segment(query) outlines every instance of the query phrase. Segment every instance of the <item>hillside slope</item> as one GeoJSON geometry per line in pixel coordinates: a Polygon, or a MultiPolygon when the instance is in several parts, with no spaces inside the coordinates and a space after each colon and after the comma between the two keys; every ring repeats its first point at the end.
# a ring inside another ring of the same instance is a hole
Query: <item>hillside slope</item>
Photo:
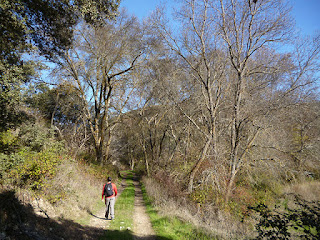
{"type": "Polygon", "coordinates": [[[93,166],[70,160],[64,160],[58,167],[56,175],[53,178],[47,179],[41,191],[32,191],[27,188],[19,188],[7,184],[1,186],[0,199],[0,239],[5,239],[9,237],[12,239],[96,239],[103,234],[103,229],[89,226],[82,222],[98,210],[104,207],[101,201],[101,189],[105,179],[103,175],[109,172],[98,170],[93,166]]]}

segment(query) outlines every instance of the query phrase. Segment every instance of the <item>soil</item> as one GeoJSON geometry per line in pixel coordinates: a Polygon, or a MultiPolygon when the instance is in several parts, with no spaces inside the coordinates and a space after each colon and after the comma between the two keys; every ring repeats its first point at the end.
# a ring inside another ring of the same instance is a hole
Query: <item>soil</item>
{"type": "MultiPolygon", "coordinates": [[[[88,213],[92,216],[88,225],[81,225],[71,220],[63,219],[53,219],[46,216],[41,216],[29,205],[24,205],[21,201],[16,198],[14,191],[4,191],[0,193],[0,240],[5,239],[20,240],[18,239],[35,240],[67,240],[65,239],[90,240],[99,239],[105,232],[108,228],[110,221],[105,220],[105,207],[104,207],[96,213],[88,213]]],[[[134,180],[135,190],[134,225],[132,235],[135,240],[141,240],[139,239],[149,240],[156,239],[155,234],[152,228],[149,217],[146,213],[146,209],[144,203],[141,188],[138,180],[134,180]]],[[[118,188],[118,194],[120,195],[125,186],[125,179],[118,188]]]]}
{"type": "Polygon", "coordinates": [[[105,207],[100,210],[99,211],[99,212],[92,216],[88,225],[88,226],[101,229],[107,229],[108,227],[109,222],[107,221],[106,220],[104,216],[105,216],[105,207]]]}
{"type": "MultiPolygon", "coordinates": [[[[144,204],[142,192],[141,187],[139,181],[134,180],[135,190],[135,200],[134,213],[133,217],[134,221],[133,235],[135,240],[151,240],[156,239],[149,217],[146,212],[146,208],[144,204]]],[[[89,227],[97,228],[102,229],[108,229],[110,222],[105,220],[104,216],[105,214],[105,208],[103,208],[90,219],[89,227]]],[[[125,179],[121,185],[118,192],[119,192],[118,197],[120,195],[125,186],[125,179]]]]}
{"type": "Polygon", "coordinates": [[[146,208],[143,200],[143,196],[140,184],[138,181],[134,181],[135,189],[135,197],[134,216],[133,214],[134,222],[134,239],[137,240],[143,239],[144,240],[151,240],[156,239],[155,234],[155,232],[153,231],[151,223],[149,217],[146,212],[146,208]]]}

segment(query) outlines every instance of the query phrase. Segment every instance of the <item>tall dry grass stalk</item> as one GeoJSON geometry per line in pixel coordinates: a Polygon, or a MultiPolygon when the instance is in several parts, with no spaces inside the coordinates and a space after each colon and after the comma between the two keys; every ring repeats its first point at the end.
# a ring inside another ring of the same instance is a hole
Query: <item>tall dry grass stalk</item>
{"type": "Polygon", "coordinates": [[[307,181],[309,182],[304,182],[296,184],[291,185],[287,187],[284,189],[284,193],[289,194],[296,194],[308,201],[320,201],[320,182],[318,181],[307,181]]]}
{"type": "Polygon", "coordinates": [[[70,219],[77,219],[83,217],[88,211],[93,212],[97,201],[101,201],[101,193],[102,187],[104,182],[103,179],[95,179],[92,175],[88,174],[83,166],[76,162],[65,161],[60,167],[58,173],[52,183],[57,186],[60,186],[62,191],[68,196],[60,200],[56,205],[55,209],[59,216],[70,219]]]}

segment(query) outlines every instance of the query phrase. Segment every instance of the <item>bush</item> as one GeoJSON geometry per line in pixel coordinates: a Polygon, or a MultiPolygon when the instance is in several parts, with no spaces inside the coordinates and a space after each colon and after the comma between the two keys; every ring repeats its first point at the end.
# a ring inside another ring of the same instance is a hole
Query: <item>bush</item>
{"type": "Polygon", "coordinates": [[[53,177],[55,174],[57,165],[61,162],[62,158],[54,149],[50,149],[39,152],[32,152],[28,150],[22,150],[14,156],[14,163],[20,162],[20,164],[13,167],[10,171],[8,175],[13,180],[13,184],[17,185],[21,187],[26,186],[30,186],[30,188],[35,190],[39,190],[43,187],[44,181],[47,178],[53,177]]]}
{"type": "Polygon", "coordinates": [[[55,133],[54,129],[48,128],[47,128],[41,124],[26,124],[22,126],[20,130],[19,135],[20,141],[19,139],[20,146],[23,146],[28,148],[32,150],[32,151],[39,152],[46,149],[51,148],[62,150],[63,148],[63,143],[55,140],[55,133]]]}
{"type": "Polygon", "coordinates": [[[14,151],[14,150],[17,146],[18,138],[16,133],[15,135],[15,132],[11,130],[6,130],[8,131],[0,132],[0,153],[7,154],[14,151]]]}
{"type": "Polygon", "coordinates": [[[27,186],[33,189],[38,190],[43,187],[43,183],[46,178],[51,177],[55,174],[57,164],[59,163],[61,159],[60,155],[64,150],[64,146],[63,142],[55,141],[54,130],[47,128],[40,122],[38,123],[28,123],[22,124],[18,129],[11,129],[0,133],[0,174],[1,184],[5,183],[17,185],[22,187],[27,186]]]}

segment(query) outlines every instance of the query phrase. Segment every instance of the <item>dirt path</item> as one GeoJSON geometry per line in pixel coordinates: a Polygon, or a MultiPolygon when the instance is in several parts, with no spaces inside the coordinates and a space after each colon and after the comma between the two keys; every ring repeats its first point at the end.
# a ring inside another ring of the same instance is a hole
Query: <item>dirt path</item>
{"type": "Polygon", "coordinates": [[[108,223],[104,217],[105,215],[105,207],[103,207],[99,212],[92,216],[88,225],[91,227],[99,228],[103,229],[107,229],[107,227],[108,223]]]}
{"type": "MultiPolygon", "coordinates": [[[[107,221],[105,218],[105,212],[106,208],[104,205],[104,207],[100,209],[97,213],[93,214],[91,214],[92,216],[89,222],[88,226],[103,229],[108,229],[108,228],[110,221],[107,221]]],[[[121,193],[126,186],[126,181],[127,180],[123,179],[120,185],[121,186],[117,186],[118,192],[118,198],[121,194],[121,193]]]]}
{"type": "Polygon", "coordinates": [[[153,231],[151,223],[149,217],[146,212],[146,208],[143,200],[143,196],[139,181],[134,180],[136,181],[133,182],[135,186],[135,202],[133,220],[134,218],[134,227],[133,231],[135,240],[143,239],[144,240],[151,240],[156,239],[155,234],[155,232],[153,231]]]}
{"type": "MultiPolygon", "coordinates": [[[[134,223],[133,230],[133,235],[135,240],[156,240],[156,235],[152,228],[152,226],[149,217],[146,212],[146,208],[144,203],[143,198],[141,187],[139,181],[135,180],[134,179],[133,183],[135,187],[135,197],[134,212],[133,219],[134,223]]],[[[105,214],[105,207],[104,207],[96,213],[91,215],[92,217],[88,225],[91,227],[107,230],[109,227],[110,222],[105,220],[104,216],[105,214]]],[[[119,197],[122,191],[126,186],[126,182],[124,179],[118,189],[118,195],[119,197]]]]}

